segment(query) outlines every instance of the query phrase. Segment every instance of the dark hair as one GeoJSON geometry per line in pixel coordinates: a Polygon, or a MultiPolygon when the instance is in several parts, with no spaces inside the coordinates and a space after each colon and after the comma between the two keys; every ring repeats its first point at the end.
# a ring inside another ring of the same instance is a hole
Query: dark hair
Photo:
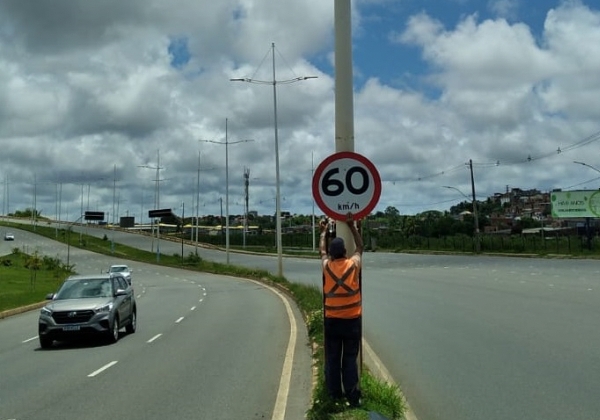
{"type": "Polygon", "coordinates": [[[329,253],[331,257],[331,258],[335,259],[344,257],[346,252],[345,245],[343,239],[339,237],[335,237],[331,242],[329,246],[329,253]]]}

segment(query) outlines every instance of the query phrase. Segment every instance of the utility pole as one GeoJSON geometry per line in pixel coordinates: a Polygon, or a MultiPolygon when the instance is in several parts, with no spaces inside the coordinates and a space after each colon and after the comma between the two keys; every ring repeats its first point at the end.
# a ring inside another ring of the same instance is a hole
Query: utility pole
{"type": "Polygon", "coordinates": [[[476,196],[472,161],[470,158],[469,162],[470,174],[471,178],[472,196],[473,213],[475,230],[474,234],[475,244],[475,249],[476,253],[480,253],[481,250],[480,237],[479,221],[478,214],[476,196]]]}
{"type": "MultiPolygon", "coordinates": [[[[156,170],[155,181],[155,209],[158,210],[160,206],[160,170],[163,169],[160,165],[160,151],[158,148],[157,153],[157,164],[155,167],[148,165],[142,165],[138,167],[156,170]]],[[[157,262],[161,261],[160,260],[160,219],[155,222],[155,218],[151,218],[152,228],[152,252],[154,247],[154,227],[156,224],[157,249],[156,254],[157,262]]]]}
{"type": "Polygon", "coordinates": [[[246,235],[248,227],[249,202],[249,184],[250,168],[244,168],[244,174],[245,196],[244,221],[243,228],[243,247],[246,248],[246,235]]]}
{"type": "Polygon", "coordinates": [[[112,215],[112,221],[111,250],[111,255],[114,255],[114,250],[115,244],[114,246],[115,224],[115,210],[116,188],[116,165],[115,163],[113,170],[113,194],[112,215]]]}
{"type": "Polygon", "coordinates": [[[198,162],[197,175],[196,198],[196,218],[195,241],[195,255],[198,256],[198,240],[199,220],[199,203],[200,195],[199,191],[200,187],[200,171],[201,157],[201,153],[199,150],[198,155],[198,162]]]}

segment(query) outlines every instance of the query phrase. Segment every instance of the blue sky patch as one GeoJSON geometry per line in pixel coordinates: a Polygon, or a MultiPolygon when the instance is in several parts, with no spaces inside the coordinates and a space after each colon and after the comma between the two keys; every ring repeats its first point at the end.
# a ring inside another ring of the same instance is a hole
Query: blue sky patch
{"type": "Polygon", "coordinates": [[[168,47],[168,51],[171,58],[171,66],[177,69],[182,69],[189,62],[191,57],[188,46],[188,38],[183,37],[172,39],[168,47]]]}

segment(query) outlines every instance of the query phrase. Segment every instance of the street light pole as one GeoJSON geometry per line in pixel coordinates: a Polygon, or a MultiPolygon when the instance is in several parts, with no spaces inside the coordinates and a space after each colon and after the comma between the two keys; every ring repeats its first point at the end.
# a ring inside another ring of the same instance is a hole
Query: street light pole
{"type": "MultiPolygon", "coordinates": [[[[157,150],[157,166],[141,165],[137,167],[143,168],[152,169],[156,170],[155,181],[155,210],[158,210],[160,206],[160,170],[163,169],[160,165],[160,150],[157,150]]],[[[157,223],[154,218],[150,219],[154,228],[155,223],[156,225],[157,249],[156,254],[157,262],[161,261],[160,260],[160,218],[157,223]]],[[[154,244],[154,235],[152,235],[152,251],[154,244]]]]}
{"type": "MultiPolygon", "coordinates": [[[[480,252],[479,229],[478,214],[475,197],[474,183],[472,185],[472,197],[470,197],[465,194],[459,189],[455,187],[449,186],[443,186],[443,188],[451,189],[456,191],[468,200],[472,200],[473,211],[474,223],[474,227],[475,249],[478,254],[480,252]]],[[[473,183],[473,178],[471,178],[472,182],[473,183]]],[[[472,164],[470,160],[470,165],[472,164]]]]}
{"type": "Polygon", "coordinates": [[[225,145],[226,171],[226,212],[226,263],[229,264],[230,260],[230,256],[229,252],[230,248],[230,242],[229,215],[229,182],[228,167],[229,169],[228,160],[228,148],[229,144],[234,144],[255,141],[251,139],[242,140],[231,142],[228,141],[228,120],[226,117],[226,129],[225,142],[221,142],[212,140],[199,140],[199,141],[218,144],[225,145]]]}
{"type": "Polygon", "coordinates": [[[195,255],[198,256],[198,244],[199,214],[199,203],[200,195],[199,191],[200,187],[200,174],[201,154],[199,150],[198,155],[198,162],[197,175],[196,198],[196,218],[195,241],[195,255]]]}
{"type": "Polygon", "coordinates": [[[278,276],[283,277],[282,252],[282,237],[281,214],[280,174],[278,138],[277,96],[276,93],[276,86],[277,82],[276,79],[275,56],[275,44],[272,42],[272,70],[273,92],[274,114],[274,129],[275,147],[276,169],[276,227],[277,243],[278,265],[278,276]]]}
{"type": "Polygon", "coordinates": [[[260,84],[269,84],[273,86],[273,100],[274,108],[273,112],[274,122],[275,154],[276,178],[276,227],[278,266],[278,276],[283,277],[282,250],[282,238],[281,215],[280,173],[279,158],[278,124],[277,105],[277,84],[289,84],[309,79],[318,78],[314,76],[297,77],[292,79],[277,81],[276,76],[275,49],[275,43],[271,43],[272,63],[272,80],[268,81],[246,78],[233,78],[229,81],[237,81],[260,84]]]}
{"type": "Polygon", "coordinates": [[[473,169],[473,164],[471,158],[469,161],[470,175],[471,179],[472,197],[473,209],[475,229],[475,247],[476,253],[480,253],[481,248],[480,239],[480,232],[478,216],[475,188],[473,169]]]}

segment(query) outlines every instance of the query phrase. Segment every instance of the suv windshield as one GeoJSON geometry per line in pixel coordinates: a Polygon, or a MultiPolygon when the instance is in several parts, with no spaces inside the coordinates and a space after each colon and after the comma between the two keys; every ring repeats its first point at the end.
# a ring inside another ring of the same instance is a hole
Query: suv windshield
{"type": "Polygon", "coordinates": [[[127,267],[125,266],[113,266],[110,268],[110,272],[114,273],[117,272],[122,272],[127,270],[127,267]]]}
{"type": "Polygon", "coordinates": [[[88,298],[109,297],[113,296],[112,282],[108,279],[87,279],[85,280],[70,280],[66,281],[56,295],[54,300],[71,299],[88,298]]]}

